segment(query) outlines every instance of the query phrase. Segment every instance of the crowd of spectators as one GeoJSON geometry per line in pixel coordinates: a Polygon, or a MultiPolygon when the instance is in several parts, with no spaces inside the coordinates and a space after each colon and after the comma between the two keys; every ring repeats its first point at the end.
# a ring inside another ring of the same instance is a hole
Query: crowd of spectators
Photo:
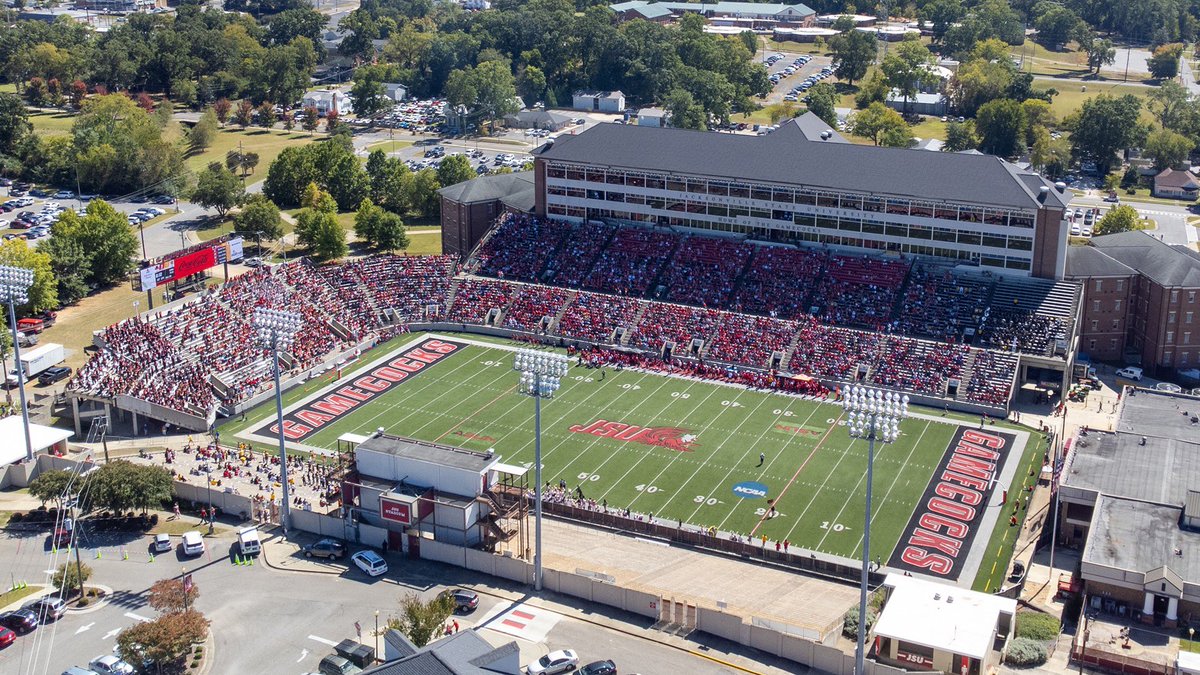
{"type": "Polygon", "coordinates": [[[871,383],[894,389],[940,396],[945,395],[947,380],[959,378],[969,352],[968,348],[960,344],[933,343],[910,338],[890,336],[886,340],[880,355],[870,374],[871,383]]]}
{"type": "Polygon", "coordinates": [[[504,326],[509,329],[533,332],[545,332],[549,325],[543,325],[543,318],[548,317],[552,320],[570,300],[572,291],[562,288],[537,285],[521,285],[511,303],[504,313],[504,326]]]}
{"type": "Polygon", "coordinates": [[[896,259],[880,259],[860,256],[832,255],[812,301],[819,317],[825,323],[847,326],[859,326],[881,331],[890,320],[895,308],[897,296],[909,269],[909,261],[896,259]]]}
{"type": "Polygon", "coordinates": [[[585,292],[579,292],[574,301],[563,315],[558,323],[556,331],[560,336],[599,343],[607,343],[611,341],[615,330],[618,326],[631,326],[645,302],[626,297],[585,292]]]}
{"type": "Polygon", "coordinates": [[[618,368],[634,368],[643,371],[729,383],[762,390],[778,390],[820,398],[827,397],[830,392],[819,381],[803,377],[792,377],[773,371],[750,370],[677,357],[665,359],[639,353],[602,348],[592,348],[576,353],[581,363],[592,368],[611,366],[618,368]]]}
{"type": "Polygon", "coordinates": [[[717,308],[724,308],[756,246],[742,241],[716,237],[693,236],[682,240],[677,252],[666,266],[661,279],[663,291],[658,297],[673,302],[717,308]]]}
{"type": "Polygon", "coordinates": [[[911,335],[928,336],[939,340],[958,341],[962,339],[965,328],[977,326],[988,301],[993,285],[974,275],[957,275],[944,266],[916,265],[910,274],[902,302],[902,309],[891,326],[891,331],[911,335]]]}
{"type": "Polygon", "coordinates": [[[288,285],[297,290],[304,290],[312,303],[322,308],[335,320],[360,339],[379,327],[379,314],[365,288],[350,272],[348,266],[333,264],[314,265],[302,260],[302,263],[284,266],[284,274],[288,285]]]}
{"type": "Polygon", "coordinates": [[[992,405],[1003,405],[1008,401],[1013,381],[1013,375],[1017,367],[1017,358],[1010,354],[1002,354],[985,350],[973,350],[974,358],[970,365],[971,373],[963,396],[967,401],[992,405]]]}
{"type": "Polygon", "coordinates": [[[692,339],[706,340],[713,334],[722,313],[715,310],[664,303],[651,303],[641,317],[629,339],[628,344],[647,351],[660,352],[666,343],[673,342],[676,353],[685,354],[689,352],[692,339]]]}
{"type": "Polygon", "coordinates": [[[815,282],[824,269],[827,259],[823,252],[781,246],[757,246],[748,269],[732,300],[732,310],[788,319],[799,318],[810,310],[806,301],[815,282]]]}
{"type": "Polygon", "coordinates": [[[878,358],[882,340],[880,334],[825,326],[811,319],[801,330],[788,365],[789,370],[823,378],[850,381],[859,379],[859,366],[867,366],[878,358]]]}
{"type": "Polygon", "coordinates": [[[396,323],[440,318],[444,313],[448,299],[451,279],[456,271],[457,264],[456,257],[451,255],[435,256],[401,256],[385,254],[365,258],[344,264],[347,276],[358,280],[365,288],[375,307],[382,311],[391,312],[396,323]]]}
{"type": "Polygon", "coordinates": [[[507,282],[477,277],[467,277],[459,281],[447,318],[452,323],[469,323],[483,325],[488,322],[488,315],[493,309],[502,311],[512,299],[516,291],[515,285],[507,282]]]}
{"type": "Polygon", "coordinates": [[[612,226],[597,222],[585,222],[575,226],[548,262],[543,277],[546,282],[559,286],[578,288],[582,286],[587,275],[600,253],[607,245],[616,229],[612,226]]]}
{"type": "Polygon", "coordinates": [[[669,230],[656,230],[634,227],[626,227],[618,230],[607,247],[603,250],[582,285],[587,289],[636,297],[644,297],[666,263],[680,240],[679,236],[669,230]]]}
{"type": "Polygon", "coordinates": [[[758,367],[769,367],[772,354],[776,352],[784,354],[799,330],[798,322],[751,315],[731,313],[722,313],[720,322],[707,350],[707,358],[758,367]]]}
{"type": "Polygon", "coordinates": [[[980,321],[979,337],[981,346],[1002,351],[1016,352],[1046,356],[1053,354],[1057,337],[1065,335],[1065,328],[1062,322],[1058,319],[1016,308],[986,308],[980,321]]]}
{"type": "Polygon", "coordinates": [[[571,233],[571,226],[561,221],[543,219],[523,214],[504,214],[488,238],[479,246],[472,259],[472,270],[487,276],[520,281],[540,281],[542,271],[562,240],[571,233]]]}

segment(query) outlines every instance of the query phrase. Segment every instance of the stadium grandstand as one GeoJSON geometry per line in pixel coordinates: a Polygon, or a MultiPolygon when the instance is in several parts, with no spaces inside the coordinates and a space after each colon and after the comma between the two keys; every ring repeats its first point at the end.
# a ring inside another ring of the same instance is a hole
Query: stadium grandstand
{"type": "Polygon", "coordinates": [[[109,327],[96,335],[97,352],[69,383],[79,424],[81,403],[92,416],[119,411],[188,429],[207,430],[219,416],[235,415],[271,395],[270,359],[254,342],[249,318],[257,307],[293,310],[304,319],[297,341],[282,359],[286,388],[409,329],[478,332],[590,349],[591,358],[817,396],[853,381],[905,391],[922,403],[1001,415],[1030,367],[1065,369],[1065,345],[1074,332],[1077,288],[1069,282],[997,274],[974,267],[881,253],[862,255],[676,232],[670,229],[552,222],[533,216],[505,214],[461,267],[454,256],[376,256],[319,266],[305,261],[262,267],[205,292],[109,327]]]}

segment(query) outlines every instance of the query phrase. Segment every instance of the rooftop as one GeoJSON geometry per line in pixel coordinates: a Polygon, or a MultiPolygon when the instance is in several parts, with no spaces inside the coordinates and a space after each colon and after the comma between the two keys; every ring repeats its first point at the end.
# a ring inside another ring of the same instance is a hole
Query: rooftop
{"type": "Polygon", "coordinates": [[[609,6],[614,12],[621,12],[651,7],[655,7],[673,11],[683,11],[718,14],[740,14],[773,15],[788,11],[803,16],[815,15],[815,11],[803,4],[765,3],[724,1],[713,3],[665,2],[652,3],[641,0],[631,0],[609,6]]]}
{"type": "Polygon", "coordinates": [[[1105,254],[1140,272],[1162,286],[1200,287],[1200,255],[1184,247],[1167,244],[1143,231],[1131,231],[1092,238],[1091,245],[1098,248],[1105,254]]]}
{"type": "Polygon", "coordinates": [[[1080,437],[1073,450],[1063,485],[1097,492],[1103,495],[1137,500],[1182,508],[1189,490],[1200,477],[1200,398],[1137,388],[1124,397],[1115,433],[1092,431],[1080,437]]]}
{"type": "Polygon", "coordinates": [[[468,204],[499,200],[503,201],[514,200],[520,201],[523,194],[528,192],[528,202],[532,204],[534,185],[532,172],[527,171],[507,174],[487,175],[442,188],[437,192],[451,201],[468,204]]]}
{"type": "Polygon", "coordinates": [[[1182,188],[1186,187],[1195,188],[1200,185],[1197,181],[1197,177],[1189,171],[1179,171],[1167,168],[1155,176],[1154,181],[1156,186],[1161,187],[1171,187],[1182,188]]]}
{"type": "Polygon", "coordinates": [[[362,671],[362,675],[486,675],[509,674],[516,675],[519,671],[519,649],[514,641],[495,648],[473,630],[465,630],[437,640],[411,654],[390,662],[362,671]]]}
{"type": "Polygon", "coordinates": [[[356,452],[368,451],[388,454],[413,460],[420,461],[466,470],[483,472],[498,461],[497,456],[395,436],[380,434],[372,437],[357,446],[356,452]]]}
{"type": "Polygon", "coordinates": [[[892,590],[873,629],[876,634],[925,646],[941,651],[983,659],[991,651],[1001,613],[1012,615],[1016,613],[1016,600],[1004,598],[890,572],[884,584],[892,590]]]}
{"type": "Polygon", "coordinates": [[[1146,573],[1165,567],[1186,582],[1194,582],[1200,578],[1200,533],[1180,528],[1180,508],[1103,496],[1097,502],[1087,543],[1082,556],[1083,562],[1133,572],[1146,573]]]}
{"type": "Polygon", "coordinates": [[[1083,246],[1071,246],[1067,247],[1066,266],[1066,277],[1074,277],[1130,276],[1138,272],[1134,269],[1112,257],[1100,249],[1090,245],[1083,246]]]}
{"type": "Polygon", "coordinates": [[[819,187],[873,194],[898,195],[916,199],[1017,208],[1039,208],[1040,187],[1045,186],[1057,205],[1064,205],[1063,199],[1045,179],[1028,174],[994,156],[930,152],[839,143],[810,142],[799,122],[786,122],[775,132],[760,136],[600,123],[578,134],[560,138],[536,153],[544,159],[680,174],[698,174],[771,183],[819,187]]]}

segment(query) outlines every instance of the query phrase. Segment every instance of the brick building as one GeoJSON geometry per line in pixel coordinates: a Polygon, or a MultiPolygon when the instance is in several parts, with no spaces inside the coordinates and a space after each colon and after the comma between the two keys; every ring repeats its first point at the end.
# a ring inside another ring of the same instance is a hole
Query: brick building
{"type": "Polygon", "coordinates": [[[440,189],[442,242],[443,253],[466,257],[499,215],[506,212],[531,212],[534,205],[534,186],[532,172],[515,173],[484,176],[440,189]]]}
{"type": "Polygon", "coordinates": [[[1084,289],[1080,326],[1080,349],[1098,360],[1132,362],[1161,376],[1170,375],[1173,371],[1191,369],[1200,364],[1200,254],[1184,246],[1167,244],[1143,232],[1126,232],[1094,238],[1089,246],[1068,248],[1067,277],[1080,281],[1084,289]]]}

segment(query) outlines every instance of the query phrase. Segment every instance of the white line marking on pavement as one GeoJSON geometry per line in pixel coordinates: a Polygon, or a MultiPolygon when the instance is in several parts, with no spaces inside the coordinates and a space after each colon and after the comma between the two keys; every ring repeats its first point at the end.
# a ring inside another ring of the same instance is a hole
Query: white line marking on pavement
{"type": "Polygon", "coordinates": [[[142,616],[131,612],[127,612],[123,615],[140,622],[148,622],[152,620],[151,618],[142,616]]]}
{"type": "Polygon", "coordinates": [[[105,634],[102,639],[106,641],[115,638],[121,631],[121,629],[113,629],[105,634]]]}
{"type": "Polygon", "coordinates": [[[302,649],[302,652],[300,656],[297,660],[297,664],[298,663],[302,661],[306,658],[310,651],[306,649],[302,649]]]}
{"type": "Polygon", "coordinates": [[[86,631],[91,629],[95,624],[95,622],[93,622],[79,627],[75,633],[76,636],[86,631]]]}
{"type": "Polygon", "coordinates": [[[335,647],[338,643],[334,641],[317,636],[313,635],[309,635],[308,638],[314,640],[332,647],[335,647]]]}

